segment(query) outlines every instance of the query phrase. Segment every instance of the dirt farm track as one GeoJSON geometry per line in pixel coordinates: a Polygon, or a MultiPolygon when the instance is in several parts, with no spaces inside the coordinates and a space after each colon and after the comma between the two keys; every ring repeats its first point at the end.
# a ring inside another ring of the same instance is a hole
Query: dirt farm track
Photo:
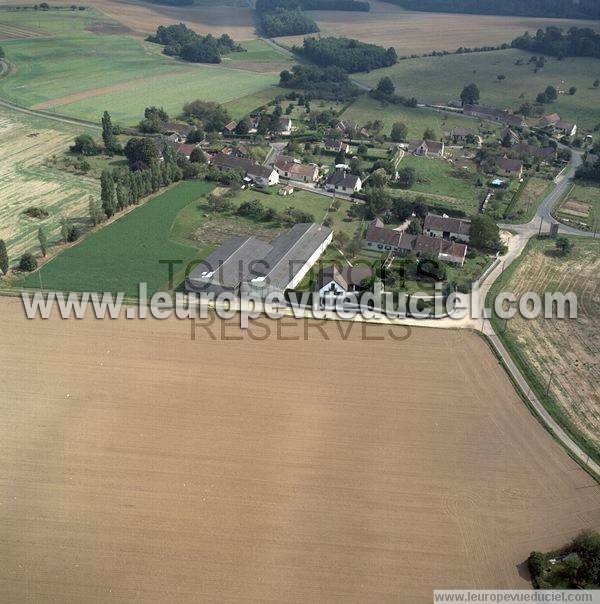
{"type": "MultiPolygon", "coordinates": [[[[329,341],[311,327],[308,341],[277,341],[274,334],[265,340],[214,341],[202,330],[192,342],[188,325],[180,321],[25,321],[19,301],[0,298],[2,390],[0,401],[0,602],[9,602],[378,602],[429,603],[433,587],[527,587],[526,573],[520,565],[532,550],[560,546],[584,527],[600,528],[600,489],[555,443],[523,406],[484,342],[470,333],[427,329],[414,330],[406,341],[396,341],[374,326],[367,330],[368,341],[355,328],[344,342],[333,322],[325,328],[329,341]]],[[[291,326],[289,320],[279,328],[286,339],[303,335],[303,325],[291,326]]],[[[225,334],[235,338],[241,333],[231,324],[225,334]]],[[[254,327],[254,338],[264,337],[265,329],[254,327]]]]}

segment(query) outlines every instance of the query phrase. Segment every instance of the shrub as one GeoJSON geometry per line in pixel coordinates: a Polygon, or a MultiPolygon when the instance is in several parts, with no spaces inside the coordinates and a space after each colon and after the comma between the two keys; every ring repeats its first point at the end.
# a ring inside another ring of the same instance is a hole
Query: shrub
{"type": "Polygon", "coordinates": [[[36,258],[30,253],[25,253],[20,257],[19,268],[20,270],[26,272],[31,272],[37,269],[38,265],[36,258]]]}

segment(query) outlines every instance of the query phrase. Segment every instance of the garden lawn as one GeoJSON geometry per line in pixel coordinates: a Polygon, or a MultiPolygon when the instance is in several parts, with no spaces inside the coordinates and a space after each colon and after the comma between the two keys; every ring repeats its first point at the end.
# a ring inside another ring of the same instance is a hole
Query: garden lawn
{"type": "Polygon", "coordinates": [[[185,265],[199,255],[204,255],[207,251],[175,241],[171,233],[171,228],[179,212],[190,204],[195,203],[211,190],[211,185],[203,181],[186,181],[178,184],[115,221],[97,231],[79,243],[65,250],[38,271],[27,276],[21,284],[27,288],[40,288],[40,271],[44,288],[57,291],[124,292],[127,297],[137,296],[139,282],[147,282],[149,292],[168,289],[168,267],[159,261],[174,260],[180,261],[185,265]]]}
{"type": "Polygon", "coordinates": [[[401,60],[391,67],[356,76],[357,80],[375,87],[381,77],[388,76],[395,82],[397,93],[408,97],[415,96],[421,103],[444,104],[451,100],[458,100],[463,86],[472,82],[478,85],[481,92],[480,103],[511,107],[516,110],[525,100],[534,101],[536,96],[550,84],[560,91],[568,91],[571,86],[577,87],[576,95],[560,94],[557,101],[545,107],[547,113],[558,113],[562,118],[576,122],[585,129],[590,129],[600,122],[600,89],[594,89],[592,83],[600,77],[600,63],[599,59],[576,57],[559,61],[555,58],[547,57],[546,65],[535,73],[533,64],[527,63],[533,54],[515,49],[508,50],[401,60]],[[497,75],[504,75],[507,79],[499,81],[497,75]],[[519,58],[524,65],[514,65],[519,58]]]}
{"type": "Polygon", "coordinates": [[[441,159],[418,157],[407,154],[400,162],[398,169],[413,167],[416,173],[417,183],[410,189],[419,192],[451,197],[469,202],[475,200],[475,188],[476,176],[470,173],[465,173],[463,179],[453,176],[453,165],[441,159]]]}

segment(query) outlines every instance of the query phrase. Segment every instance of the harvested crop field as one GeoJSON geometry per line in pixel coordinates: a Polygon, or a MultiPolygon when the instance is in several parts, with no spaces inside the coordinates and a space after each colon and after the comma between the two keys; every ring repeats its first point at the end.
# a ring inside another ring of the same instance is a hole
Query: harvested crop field
{"type": "Polygon", "coordinates": [[[27,29],[26,27],[18,26],[8,23],[4,23],[0,21],[0,41],[14,40],[19,39],[29,39],[49,36],[49,33],[38,30],[27,29]]]}
{"type": "Polygon", "coordinates": [[[135,0],[96,0],[93,7],[131,29],[139,35],[145,35],[155,30],[158,25],[168,25],[183,22],[199,34],[208,34],[219,35],[226,32],[233,38],[237,40],[256,38],[251,9],[245,1],[219,2],[217,7],[209,3],[192,6],[174,7],[148,2],[139,2],[135,0]]]}
{"type": "Polygon", "coordinates": [[[567,257],[557,255],[553,240],[532,240],[519,263],[510,267],[506,281],[495,286],[501,291],[511,291],[518,297],[527,292],[537,292],[542,298],[545,292],[573,292],[577,295],[578,317],[572,321],[540,318],[528,320],[518,315],[510,321],[504,337],[512,351],[530,371],[544,391],[549,386],[548,392],[559,413],[563,415],[596,453],[596,459],[600,454],[600,395],[597,387],[600,382],[600,328],[597,323],[600,316],[600,241],[573,237],[574,249],[567,257]]]}
{"type": "MultiPolygon", "coordinates": [[[[556,25],[568,29],[573,26],[598,28],[599,22],[503,16],[494,16],[407,11],[388,3],[370,0],[371,12],[316,11],[312,13],[318,24],[322,35],[346,36],[388,47],[393,45],[400,56],[447,50],[452,52],[460,47],[477,47],[507,43],[527,30],[534,32],[541,27],[556,25]]],[[[285,44],[301,42],[303,36],[281,38],[280,41],[285,44]]]]}
{"type": "Polygon", "coordinates": [[[91,178],[60,171],[49,163],[52,157],[65,151],[72,142],[76,131],[66,127],[60,131],[48,126],[48,122],[34,118],[25,118],[7,111],[0,118],[0,221],[0,238],[6,242],[11,260],[16,263],[19,255],[26,251],[38,251],[37,234],[39,227],[43,228],[51,244],[58,238],[62,216],[77,221],[86,219],[90,194],[99,195],[99,184],[91,178]],[[30,207],[39,207],[47,212],[49,217],[39,220],[24,215],[23,211],[30,207]]]}
{"type": "Polygon", "coordinates": [[[343,342],[336,322],[326,325],[327,341],[310,324],[308,341],[303,339],[303,324],[262,322],[289,340],[269,338],[255,324],[252,338],[228,324],[225,336],[242,340],[212,340],[203,329],[192,342],[189,325],[175,321],[25,321],[18,300],[1,299],[0,307],[5,323],[0,353],[3,387],[0,429],[0,535],[0,601],[166,602],[430,602],[434,587],[527,587],[522,563],[533,549],[547,550],[563,544],[584,527],[600,528],[600,494],[593,481],[559,447],[527,411],[483,341],[464,331],[414,330],[406,341],[395,341],[375,327],[367,328],[368,342],[356,326],[343,342]],[[435,380],[430,379],[430,360],[435,359],[435,380]]]}

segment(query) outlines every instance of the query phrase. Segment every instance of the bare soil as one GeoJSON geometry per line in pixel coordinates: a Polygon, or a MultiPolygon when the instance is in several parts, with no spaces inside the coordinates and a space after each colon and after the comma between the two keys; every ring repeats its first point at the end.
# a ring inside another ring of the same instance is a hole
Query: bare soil
{"type": "Polygon", "coordinates": [[[377,326],[368,327],[365,340],[357,324],[343,341],[348,324],[328,323],[320,336],[314,324],[265,321],[242,333],[234,323],[214,323],[211,336],[202,328],[191,341],[189,324],[181,321],[26,321],[17,299],[0,299],[3,328],[0,350],[2,393],[0,408],[0,600],[4,602],[411,602],[430,602],[433,587],[528,587],[523,562],[533,549],[549,550],[566,542],[584,527],[600,528],[600,494],[594,482],[563,451],[528,412],[485,343],[475,335],[459,331],[413,330],[408,338],[398,342],[377,326]]]}

